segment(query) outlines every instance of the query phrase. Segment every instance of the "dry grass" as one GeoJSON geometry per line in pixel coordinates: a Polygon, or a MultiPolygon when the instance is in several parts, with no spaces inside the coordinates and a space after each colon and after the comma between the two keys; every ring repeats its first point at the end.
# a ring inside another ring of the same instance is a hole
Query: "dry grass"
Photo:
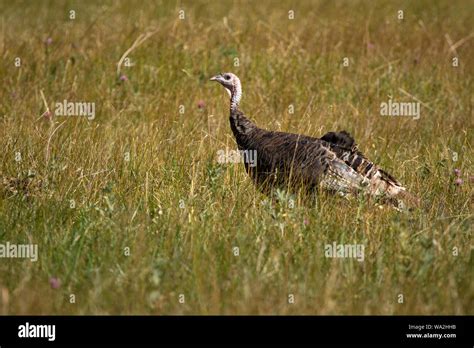
{"type": "Polygon", "coordinates": [[[126,314],[215,314],[473,314],[474,297],[472,235],[473,115],[473,1],[376,1],[231,2],[113,1],[103,3],[82,1],[0,2],[0,42],[2,87],[0,109],[0,243],[36,243],[39,247],[39,261],[0,259],[0,313],[5,314],[126,314]],[[397,177],[424,200],[424,208],[409,214],[378,208],[361,201],[322,196],[314,207],[286,195],[272,204],[252,187],[241,164],[218,164],[217,150],[236,147],[228,123],[228,102],[223,90],[207,79],[219,71],[233,71],[242,79],[244,91],[242,110],[261,127],[320,136],[326,131],[345,129],[353,134],[366,155],[397,177]],[[52,113],[55,103],[63,100],[96,103],[96,118],[90,121],[83,117],[40,117],[45,111],[41,90],[52,113]],[[412,101],[403,90],[423,101],[420,120],[380,116],[379,106],[391,96],[398,101],[412,101]],[[365,261],[324,258],[324,245],[332,242],[365,244],[365,261]],[[117,77],[117,63],[134,42],[148,32],[154,33],[129,53],[133,67],[120,66],[126,82],[117,77]],[[456,187],[453,169],[460,169],[465,183],[456,187]],[[50,288],[49,277],[60,278],[60,289],[50,288]],[[459,67],[452,67],[452,57],[459,56],[459,67]],[[404,21],[396,19],[399,9],[404,10],[404,21]],[[288,20],[288,10],[295,10],[295,20],[288,20]],[[295,304],[288,304],[288,294],[295,294],[295,304]],[[75,21],[68,18],[70,8],[76,11],[75,21]],[[349,68],[342,65],[344,56],[350,58],[349,68]],[[15,57],[21,57],[21,67],[14,67],[15,57]],[[178,19],[180,8],[185,10],[185,20],[178,19]],[[288,105],[295,105],[295,114],[288,114],[288,105]],[[202,110],[197,107],[199,100],[207,104],[202,110]],[[179,303],[179,294],[185,294],[185,303],[179,303]],[[71,293],[77,298],[74,304],[69,303],[71,293]],[[15,153],[21,152],[21,161],[15,161],[15,153]],[[398,303],[398,294],[404,295],[404,303],[398,303]],[[289,209],[289,198],[297,202],[289,209]],[[453,51],[450,47],[464,38],[453,51]],[[37,174],[27,178],[29,170],[37,174]]]}

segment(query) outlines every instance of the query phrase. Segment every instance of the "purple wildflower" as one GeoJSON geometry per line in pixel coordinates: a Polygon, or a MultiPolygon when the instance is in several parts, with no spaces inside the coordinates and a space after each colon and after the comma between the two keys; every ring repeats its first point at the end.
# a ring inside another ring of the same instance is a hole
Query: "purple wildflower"
{"type": "Polygon", "coordinates": [[[51,119],[52,118],[52,114],[50,110],[46,110],[43,114],[42,116],[47,119],[51,119]]]}
{"type": "Polygon", "coordinates": [[[58,289],[60,286],[60,281],[59,279],[55,277],[51,277],[49,280],[50,285],[52,289],[58,289]]]}

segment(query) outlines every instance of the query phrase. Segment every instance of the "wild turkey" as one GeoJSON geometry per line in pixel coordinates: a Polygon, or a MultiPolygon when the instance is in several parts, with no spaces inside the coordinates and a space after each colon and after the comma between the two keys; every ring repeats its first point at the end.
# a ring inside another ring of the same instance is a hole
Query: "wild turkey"
{"type": "Polygon", "coordinates": [[[242,92],[241,84],[239,78],[231,73],[222,73],[210,78],[224,86],[230,97],[230,126],[235,137],[238,147],[244,153],[244,162],[246,170],[257,185],[264,190],[275,188],[304,188],[305,192],[316,192],[320,188],[327,191],[344,195],[361,193],[381,199],[394,205],[398,208],[403,208],[409,205],[417,204],[417,199],[409,194],[406,190],[396,179],[367,159],[359,150],[354,140],[348,132],[344,131],[327,133],[322,138],[316,138],[303,135],[280,132],[269,131],[259,128],[244,115],[239,109],[242,92]],[[249,165],[248,151],[255,151],[257,160],[256,166],[249,165]]]}

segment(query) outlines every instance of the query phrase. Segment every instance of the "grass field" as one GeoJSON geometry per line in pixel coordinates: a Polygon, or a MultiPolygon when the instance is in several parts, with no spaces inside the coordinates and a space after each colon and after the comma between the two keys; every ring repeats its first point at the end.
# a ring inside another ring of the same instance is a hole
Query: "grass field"
{"type": "Polygon", "coordinates": [[[0,89],[0,243],[38,244],[38,261],[0,257],[0,314],[474,314],[473,187],[474,1],[181,1],[4,1],[0,2],[0,44],[2,85],[0,89]],[[286,192],[273,200],[256,191],[240,163],[218,163],[217,151],[237,148],[228,121],[228,98],[221,86],[208,81],[210,76],[227,71],[237,73],[243,84],[242,110],[262,128],[320,136],[331,130],[345,129],[355,136],[361,150],[423,199],[422,207],[410,213],[322,194],[312,206],[286,192]],[[420,118],[380,116],[380,104],[391,100],[401,102],[422,102],[420,118]],[[365,260],[325,258],[325,245],[335,242],[364,245],[365,260]],[[55,116],[56,104],[65,101],[95,103],[95,117],[55,116]]]}

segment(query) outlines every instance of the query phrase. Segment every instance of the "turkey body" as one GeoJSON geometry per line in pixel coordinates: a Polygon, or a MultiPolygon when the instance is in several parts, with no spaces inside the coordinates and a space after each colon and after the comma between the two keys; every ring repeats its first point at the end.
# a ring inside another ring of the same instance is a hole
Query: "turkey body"
{"type": "Polygon", "coordinates": [[[327,191],[338,192],[344,194],[357,192],[365,189],[369,190],[374,194],[390,193],[395,194],[403,190],[400,184],[391,176],[377,167],[363,156],[352,137],[345,131],[328,133],[321,138],[317,138],[304,135],[281,132],[269,131],[259,128],[245,117],[242,112],[238,111],[230,116],[230,124],[239,149],[243,151],[245,168],[247,172],[258,186],[266,191],[273,188],[294,189],[303,187],[309,193],[318,191],[319,187],[327,191]],[[244,155],[252,150],[256,155],[256,166],[250,166],[251,160],[244,155]]]}
{"type": "Polygon", "coordinates": [[[245,120],[245,115],[241,114],[230,116],[230,124],[239,149],[244,152],[244,164],[247,172],[258,186],[266,190],[273,188],[287,188],[289,185],[293,187],[302,185],[309,190],[315,190],[322,176],[327,170],[327,159],[330,155],[323,143],[320,139],[310,137],[302,135],[264,130],[245,120]],[[256,166],[250,166],[250,160],[246,155],[250,151],[254,152],[256,160],[256,166]]]}

